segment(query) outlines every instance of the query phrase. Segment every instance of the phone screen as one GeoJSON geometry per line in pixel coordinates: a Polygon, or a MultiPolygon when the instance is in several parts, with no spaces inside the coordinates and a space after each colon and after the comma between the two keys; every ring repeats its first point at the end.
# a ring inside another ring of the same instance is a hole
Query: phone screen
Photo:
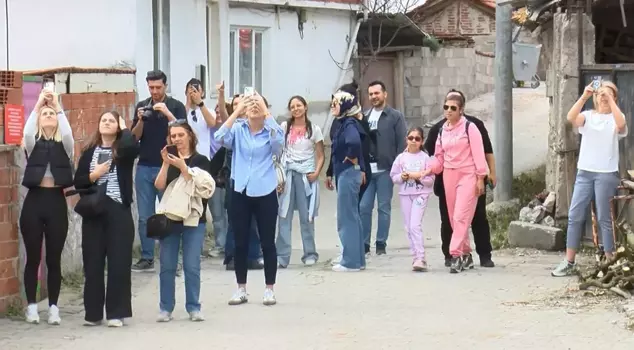
{"type": "Polygon", "coordinates": [[[168,153],[176,157],[179,157],[178,152],[178,151],[175,145],[170,145],[166,147],[168,148],[167,149],[168,153]]]}
{"type": "Polygon", "coordinates": [[[100,153],[98,156],[97,163],[100,164],[104,163],[110,160],[111,159],[111,155],[106,153],[100,153]]]}
{"type": "Polygon", "coordinates": [[[254,94],[254,88],[252,87],[245,87],[244,92],[244,96],[253,96],[254,94]]]}
{"type": "Polygon", "coordinates": [[[55,85],[53,81],[49,81],[45,83],[44,84],[43,88],[48,90],[53,91],[55,90],[55,85]]]}

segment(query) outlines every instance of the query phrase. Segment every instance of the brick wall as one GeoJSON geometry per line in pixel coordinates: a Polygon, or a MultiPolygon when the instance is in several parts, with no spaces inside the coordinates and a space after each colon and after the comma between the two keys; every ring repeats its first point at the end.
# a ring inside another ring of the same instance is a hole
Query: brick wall
{"type": "Polygon", "coordinates": [[[9,305],[19,302],[21,286],[20,280],[19,257],[19,246],[18,227],[17,223],[19,210],[18,201],[18,192],[19,184],[18,169],[15,164],[14,155],[16,151],[16,147],[12,146],[0,145],[0,314],[4,313],[9,305]]]}
{"type": "Polygon", "coordinates": [[[449,5],[436,14],[426,17],[424,11],[421,15],[423,16],[418,23],[422,30],[428,33],[440,36],[459,36],[488,35],[495,32],[495,17],[491,13],[474,6],[470,1],[458,1],[449,5]]]}

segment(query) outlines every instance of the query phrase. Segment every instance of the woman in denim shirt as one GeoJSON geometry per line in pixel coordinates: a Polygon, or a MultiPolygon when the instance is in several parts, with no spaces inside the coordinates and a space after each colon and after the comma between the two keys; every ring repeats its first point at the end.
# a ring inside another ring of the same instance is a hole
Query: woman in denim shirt
{"type": "Polygon", "coordinates": [[[276,301],[273,289],[275,283],[277,268],[277,256],[275,244],[275,234],[278,208],[277,189],[277,176],[273,161],[273,156],[280,157],[284,139],[284,132],[271,115],[263,99],[259,94],[249,97],[243,97],[227,121],[220,127],[215,136],[216,140],[222,141],[224,146],[233,151],[231,179],[234,183],[231,199],[231,209],[229,213],[229,220],[234,230],[235,240],[235,272],[238,286],[238,290],[229,301],[229,305],[238,305],[248,302],[246,289],[247,275],[247,257],[251,221],[244,218],[255,217],[264,258],[265,282],[266,286],[263,301],[264,305],[274,305],[276,301]],[[241,115],[246,115],[247,119],[237,119],[241,115]]]}
{"type": "Polygon", "coordinates": [[[616,250],[610,210],[610,200],[617,192],[617,187],[620,182],[618,171],[619,163],[619,140],[627,135],[628,131],[624,114],[617,105],[618,89],[612,82],[603,81],[596,90],[590,85],[586,87],[583,94],[568,113],[567,118],[579,131],[582,136],[577,166],[578,170],[576,177],[569,212],[566,258],[551,272],[552,276],[559,277],[574,275],[577,271],[577,265],[575,261],[576,253],[579,247],[590,202],[595,198],[597,217],[606,258],[611,258],[616,250]],[[592,96],[594,109],[581,112],[582,108],[592,96]]]}

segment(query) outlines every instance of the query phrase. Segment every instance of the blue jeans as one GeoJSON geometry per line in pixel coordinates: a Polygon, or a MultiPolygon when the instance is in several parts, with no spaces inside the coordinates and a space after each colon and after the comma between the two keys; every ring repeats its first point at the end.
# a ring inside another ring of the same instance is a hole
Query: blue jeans
{"type": "Polygon", "coordinates": [[[226,244],[228,225],[228,216],[225,207],[225,188],[217,188],[209,201],[210,212],[213,220],[213,225],[215,240],[215,248],[223,250],[226,244]]]}
{"type": "Polygon", "coordinates": [[[205,234],[205,224],[201,222],[198,226],[192,227],[183,226],[181,222],[173,225],[173,233],[160,241],[160,311],[173,312],[175,305],[175,280],[179,254],[182,239],[183,261],[183,266],[185,286],[186,308],[187,312],[199,311],[201,307],[199,300],[201,279],[200,280],[201,260],[200,252],[202,251],[205,234]]]}
{"type": "Polygon", "coordinates": [[[342,259],[340,264],[347,268],[358,269],[366,265],[365,259],[364,242],[358,204],[359,193],[361,185],[361,171],[352,167],[342,171],[336,179],[337,183],[337,227],[339,235],[343,248],[342,259]]]}
{"type": "Polygon", "coordinates": [[[157,175],[161,167],[150,167],[141,165],[137,165],[135,181],[136,198],[138,210],[138,232],[141,244],[142,254],[142,258],[148,260],[154,260],[154,256],[155,240],[147,237],[146,223],[148,218],[155,214],[156,199],[162,199],[162,192],[158,191],[154,185],[157,175]]]}
{"type": "Polygon", "coordinates": [[[617,187],[620,182],[618,172],[606,173],[601,173],[578,170],[574,186],[569,212],[569,217],[567,233],[567,248],[577,250],[580,244],[584,229],[586,217],[588,217],[590,203],[594,197],[596,208],[596,213],[601,239],[605,252],[611,253],[615,251],[615,246],[610,209],[610,199],[617,194],[617,187]]]}
{"type": "MultiPolygon", "coordinates": [[[[262,253],[260,247],[260,242],[258,236],[256,224],[255,219],[252,218],[251,225],[251,231],[249,239],[248,260],[253,261],[257,260],[262,257],[262,253]]],[[[235,252],[235,239],[232,225],[229,223],[227,232],[225,248],[225,258],[233,257],[235,252]]]]}
{"type": "Polygon", "coordinates": [[[287,194],[289,202],[289,208],[285,218],[279,217],[278,234],[276,242],[278,261],[280,265],[285,266],[289,265],[292,248],[292,244],[291,235],[293,216],[295,209],[299,211],[300,229],[303,245],[303,251],[302,262],[309,258],[313,258],[316,262],[319,256],[316,251],[315,240],[315,231],[314,222],[309,222],[309,197],[307,197],[305,187],[303,180],[303,174],[293,171],[292,178],[286,180],[291,182],[290,189],[290,193],[287,194]]]}
{"type": "Polygon", "coordinates": [[[360,213],[363,230],[365,244],[369,246],[371,241],[372,219],[372,212],[374,208],[375,196],[378,203],[378,226],[376,236],[376,246],[385,247],[388,238],[391,219],[391,204],[394,185],[389,175],[389,170],[373,174],[360,203],[360,213]]]}

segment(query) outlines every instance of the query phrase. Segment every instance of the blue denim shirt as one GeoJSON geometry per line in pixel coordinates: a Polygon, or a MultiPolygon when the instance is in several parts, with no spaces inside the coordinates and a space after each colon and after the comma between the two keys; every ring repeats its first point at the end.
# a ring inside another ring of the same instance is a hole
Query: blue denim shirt
{"type": "Polygon", "coordinates": [[[277,176],[273,161],[273,154],[279,159],[284,142],[284,132],[280,126],[270,115],[264,122],[264,128],[255,134],[251,132],[246,119],[237,119],[229,130],[224,123],[216,132],[214,136],[216,140],[221,141],[226,148],[233,149],[231,178],[234,182],[234,190],[238,192],[246,191],[248,197],[259,197],[267,195],[274,191],[277,186],[277,176]]]}

